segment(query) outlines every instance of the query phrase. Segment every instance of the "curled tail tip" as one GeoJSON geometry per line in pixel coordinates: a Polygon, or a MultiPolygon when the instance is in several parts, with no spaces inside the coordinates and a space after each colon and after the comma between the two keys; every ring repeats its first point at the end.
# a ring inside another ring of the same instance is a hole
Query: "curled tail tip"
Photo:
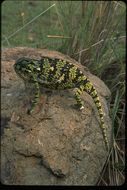
{"type": "Polygon", "coordinates": [[[107,139],[106,138],[105,144],[107,152],[109,151],[109,143],[107,139]]]}
{"type": "Polygon", "coordinates": [[[104,138],[106,149],[108,152],[109,150],[110,146],[109,148],[109,142],[107,136],[105,134],[104,138]]]}

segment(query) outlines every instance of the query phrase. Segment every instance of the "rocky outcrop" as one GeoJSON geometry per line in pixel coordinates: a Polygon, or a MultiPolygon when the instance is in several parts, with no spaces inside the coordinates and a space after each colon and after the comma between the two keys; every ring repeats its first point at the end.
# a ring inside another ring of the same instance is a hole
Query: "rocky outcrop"
{"type": "Polygon", "coordinates": [[[84,92],[83,97],[85,104],[85,109],[82,111],[76,110],[74,104],[76,103],[73,97],[73,90],[59,91],[52,91],[48,89],[42,89],[42,94],[40,98],[39,104],[32,115],[27,115],[27,109],[29,105],[29,98],[26,94],[25,88],[22,80],[18,78],[13,68],[13,65],[17,59],[23,56],[40,59],[44,55],[53,58],[59,58],[67,60],[77,65],[91,81],[96,88],[100,97],[105,115],[105,121],[107,128],[107,135],[110,140],[111,128],[111,123],[109,115],[108,100],[110,97],[110,92],[106,85],[97,77],[91,74],[88,70],[71,58],[55,51],[17,47],[19,48],[4,49],[2,52],[2,82],[1,86],[2,90],[1,98],[2,108],[1,136],[2,134],[1,143],[1,165],[2,169],[1,180],[3,184],[32,185],[95,185],[99,177],[107,156],[102,134],[99,125],[100,120],[94,103],[91,97],[84,92]]]}

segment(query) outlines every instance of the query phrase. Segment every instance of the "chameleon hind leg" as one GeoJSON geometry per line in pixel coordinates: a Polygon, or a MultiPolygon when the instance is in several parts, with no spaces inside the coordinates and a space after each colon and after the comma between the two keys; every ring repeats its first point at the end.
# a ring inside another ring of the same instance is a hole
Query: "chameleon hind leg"
{"type": "Polygon", "coordinates": [[[76,89],[75,96],[76,102],[77,100],[77,105],[80,109],[80,110],[84,109],[84,103],[80,97],[80,96],[83,92],[83,89],[81,85],[80,87],[76,89]]]}
{"type": "Polygon", "coordinates": [[[32,99],[30,108],[28,109],[27,113],[30,114],[32,113],[35,107],[38,102],[40,94],[39,84],[38,83],[35,77],[33,77],[34,81],[33,79],[34,83],[33,82],[34,86],[34,90],[35,90],[34,94],[34,98],[32,99]]]}

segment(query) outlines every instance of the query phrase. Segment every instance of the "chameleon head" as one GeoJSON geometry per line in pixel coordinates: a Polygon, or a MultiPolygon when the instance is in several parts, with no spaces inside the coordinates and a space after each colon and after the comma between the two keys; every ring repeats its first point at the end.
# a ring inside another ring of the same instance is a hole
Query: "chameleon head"
{"type": "Polygon", "coordinates": [[[17,75],[23,79],[28,79],[30,74],[32,71],[32,63],[33,63],[31,59],[23,57],[21,58],[19,58],[14,65],[15,73],[16,71],[17,75]]]}

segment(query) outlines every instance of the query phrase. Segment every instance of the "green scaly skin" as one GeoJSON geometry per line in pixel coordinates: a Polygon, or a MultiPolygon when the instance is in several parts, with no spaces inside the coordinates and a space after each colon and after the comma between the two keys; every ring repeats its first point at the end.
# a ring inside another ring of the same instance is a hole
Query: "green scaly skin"
{"type": "Polygon", "coordinates": [[[104,120],[102,108],[99,97],[98,98],[97,92],[93,85],[85,75],[74,65],[64,60],[56,59],[52,59],[47,57],[43,57],[41,60],[37,60],[23,57],[19,59],[18,59],[14,65],[14,68],[19,77],[23,79],[25,83],[33,83],[35,91],[34,98],[32,101],[31,107],[28,111],[29,115],[33,111],[35,106],[38,102],[40,93],[40,89],[39,87],[40,85],[47,88],[54,89],[62,89],[60,90],[75,88],[76,90],[75,94],[75,98],[80,109],[84,109],[83,102],[80,97],[80,96],[83,92],[84,91],[88,93],[93,99],[96,106],[98,110],[101,122],[100,128],[101,127],[104,140],[107,150],[109,147],[109,145],[106,133],[106,129],[104,124],[104,120]]]}

